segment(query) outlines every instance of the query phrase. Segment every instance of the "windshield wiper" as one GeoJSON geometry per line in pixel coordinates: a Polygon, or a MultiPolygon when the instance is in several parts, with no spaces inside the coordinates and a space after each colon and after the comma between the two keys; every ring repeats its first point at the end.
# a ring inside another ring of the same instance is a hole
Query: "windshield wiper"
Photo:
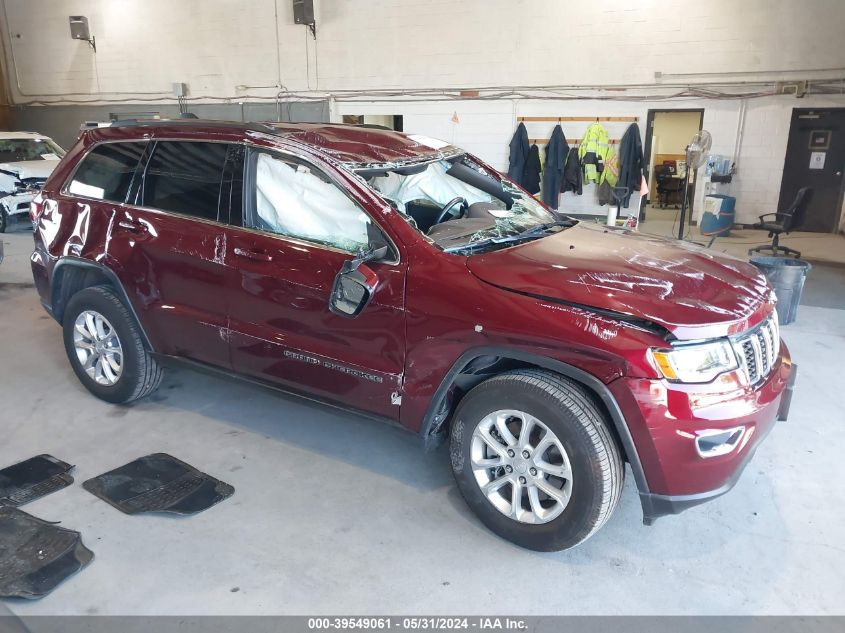
{"type": "Polygon", "coordinates": [[[546,232],[557,227],[569,228],[577,224],[577,220],[565,217],[552,222],[535,225],[517,234],[508,236],[494,236],[477,241],[445,249],[446,252],[453,252],[462,250],[479,248],[491,245],[508,244],[542,237],[546,232]]]}

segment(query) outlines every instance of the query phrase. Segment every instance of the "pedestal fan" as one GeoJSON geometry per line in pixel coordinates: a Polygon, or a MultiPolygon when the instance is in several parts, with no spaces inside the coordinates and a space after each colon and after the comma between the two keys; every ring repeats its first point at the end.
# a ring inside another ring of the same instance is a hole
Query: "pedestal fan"
{"type": "MultiPolygon", "coordinates": [[[[683,188],[684,192],[681,206],[678,233],[678,239],[680,240],[684,238],[689,192],[690,176],[691,170],[696,170],[703,165],[711,148],[712,140],[710,133],[705,130],[700,130],[693,138],[689,145],[686,148],[686,165],[683,188]]],[[[690,223],[691,225],[692,214],[690,212],[690,223]]]]}

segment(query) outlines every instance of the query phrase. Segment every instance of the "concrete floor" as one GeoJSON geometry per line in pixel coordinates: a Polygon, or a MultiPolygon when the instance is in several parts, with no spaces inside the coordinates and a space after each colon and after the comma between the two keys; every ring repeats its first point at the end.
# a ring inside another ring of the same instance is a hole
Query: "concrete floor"
{"type": "MultiPolygon", "coordinates": [[[[780,244],[800,251],[802,259],[824,263],[837,264],[845,264],[845,236],[838,234],[806,232],[797,231],[781,236],[780,244]]],[[[738,257],[747,258],[748,249],[758,246],[771,244],[771,239],[765,231],[750,229],[732,229],[730,236],[717,238],[711,249],[718,252],[724,252],[738,257]]],[[[662,209],[649,206],[646,211],[646,220],[640,227],[641,232],[676,238],[679,211],[671,208],[662,209]]],[[[688,229],[688,239],[706,245],[710,238],[701,235],[698,226],[688,229]]]]}
{"type": "Polygon", "coordinates": [[[91,565],[41,601],[5,603],[18,614],[472,614],[842,614],[845,591],[845,545],[842,540],[843,420],[841,376],[845,375],[845,310],[804,305],[795,324],[783,328],[783,335],[802,371],[789,422],[776,426],[731,494],[644,528],[634,485],[629,476],[620,507],[603,530],[575,550],[547,555],[522,550],[492,535],[469,512],[452,482],[446,451],[424,455],[415,436],[382,424],[250,386],[184,370],[169,372],[161,389],[149,399],[130,407],[114,407],[90,397],[72,374],[63,351],[60,328],[41,309],[25,268],[31,241],[29,232],[5,234],[7,260],[0,268],[0,394],[3,439],[0,443],[0,464],[7,465],[46,451],[75,464],[76,485],[27,505],[25,511],[80,531],[96,557],[91,565]],[[83,490],[80,482],[155,450],[169,452],[236,486],[235,496],[206,512],[190,518],[124,515],[83,490]]]}

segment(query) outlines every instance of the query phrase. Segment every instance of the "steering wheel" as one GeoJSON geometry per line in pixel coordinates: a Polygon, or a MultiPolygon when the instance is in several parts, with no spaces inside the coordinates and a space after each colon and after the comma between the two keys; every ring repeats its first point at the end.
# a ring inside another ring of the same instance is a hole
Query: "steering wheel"
{"type": "Polygon", "coordinates": [[[451,215],[451,210],[456,204],[461,203],[461,208],[460,213],[455,217],[459,218],[463,217],[468,207],[468,203],[466,199],[459,196],[449,201],[442,207],[441,211],[436,220],[435,225],[439,224],[445,220],[447,216],[451,215]]]}

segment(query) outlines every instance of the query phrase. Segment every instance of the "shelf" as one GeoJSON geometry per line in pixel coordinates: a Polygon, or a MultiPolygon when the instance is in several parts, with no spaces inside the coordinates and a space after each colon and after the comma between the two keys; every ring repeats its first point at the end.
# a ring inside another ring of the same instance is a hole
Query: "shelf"
{"type": "Polygon", "coordinates": [[[639,121],[639,117],[635,116],[577,117],[568,116],[559,117],[517,116],[517,122],[605,122],[635,122],[639,121]]]}
{"type": "MultiPolygon", "coordinates": [[[[529,138],[529,143],[532,144],[543,145],[547,145],[549,141],[549,138],[529,138]]],[[[567,139],[567,144],[571,146],[580,144],[583,139],[567,139]]],[[[613,145],[617,145],[622,141],[619,139],[609,139],[608,144],[613,145]]]]}

